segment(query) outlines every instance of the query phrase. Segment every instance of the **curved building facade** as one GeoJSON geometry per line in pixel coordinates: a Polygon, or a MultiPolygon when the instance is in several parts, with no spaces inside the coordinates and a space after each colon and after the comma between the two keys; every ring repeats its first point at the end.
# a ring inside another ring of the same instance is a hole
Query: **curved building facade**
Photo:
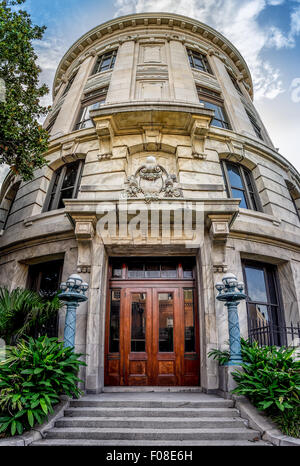
{"type": "MultiPolygon", "coordinates": [[[[239,306],[241,332],[245,337],[262,335],[266,342],[281,345],[290,343],[293,336],[282,329],[299,321],[300,284],[300,176],[293,166],[276,150],[252,102],[253,92],[251,77],[246,63],[238,51],[225,37],[206,25],[187,17],[171,14],[146,13],[121,17],[98,26],[81,37],[67,52],[58,66],[53,87],[53,107],[44,124],[50,134],[47,166],[36,171],[33,181],[23,183],[11,172],[2,185],[0,210],[1,284],[12,289],[18,286],[51,293],[72,273],[78,272],[89,285],[88,300],[77,309],[76,350],[86,354],[87,366],[82,374],[86,391],[98,393],[107,385],[164,385],[201,386],[205,392],[219,389],[218,365],[207,355],[212,348],[223,348],[228,338],[227,312],[223,305],[215,300],[215,285],[229,271],[245,282],[248,299],[239,306]]],[[[58,335],[63,336],[65,310],[61,310],[58,321],[58,335]]]]}

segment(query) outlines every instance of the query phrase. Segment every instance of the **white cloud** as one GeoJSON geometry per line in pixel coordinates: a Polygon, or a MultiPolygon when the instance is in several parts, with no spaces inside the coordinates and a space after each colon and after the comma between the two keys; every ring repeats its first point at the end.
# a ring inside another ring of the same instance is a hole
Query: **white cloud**
{"type": "Polygon", "coordinates": [[[225,35],[238,49],[244,57],[251,71],[253,77],[256,100],[265,97],[272,100],[284,91],[279,70],[275,69],[267,62],[261,58],[261,52],[266,47],[282,48],[295,46],[295,36],[300,33],[300,7],[295,8],[291,15],[291,24],[290,31],[287,36],[275,26],[262,26],[258,21],[259,14],[268,6],[277,6],[283,4],[286,0],[180,0],[176,2],[172,0],[116,0],[117,12],[116,16],[133,13],[148,12],[171,12],[192,17],[213,27],[225,35]]]}

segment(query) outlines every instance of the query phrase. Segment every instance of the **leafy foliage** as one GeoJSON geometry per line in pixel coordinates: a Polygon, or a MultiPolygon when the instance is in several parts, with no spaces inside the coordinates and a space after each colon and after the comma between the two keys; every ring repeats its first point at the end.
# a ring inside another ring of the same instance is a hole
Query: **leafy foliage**
{"type": "Polygon", "coordinates": [[[20,434],[33,427],[36,423],[40,424],[46,420],[48,414],[53,412],[53,407],[58,401],[61,394],[78,397],[81,393],[77,386],[80,380],[77,376],[80,365],[86,365],[78,358],[82,355],[73,353],[72,348],[64,348],[62,343],[55,338],[41,337],[35,340],[32,338],[20,341],[17,346],[8,348],[6,359],[0,363],[0,433],[4,432],[11,435],[20,434]]]}
{"type": "Polygon", "coordinates": [[[33,176],[34,169],[42,167],[46,162],[42,155],[47,150],[48,142],[48,134],[36,120],[48,112],[49,108],[40,105],[40,98],[49,93],[46,85],[39,86],[39,75],[41,71],[40,67],[36,64],[37,56],[34,51],[32,41],[41,40],[46,27],[40,27],[32,24],[29,13],[15,8],[19,5],[23,4],[26,0],[1,0],[0,5],[0,78],[4,80],[5,86],[5,100],[0,102],[0,163],[7,163],[15,173],[20,175],[24,180],[30,180],[33,176]]]}
{"type": "Polygon", "coordinates": [[[40,327],[47,322],[48,319],[61,308],[63,304],[56,295],[53,299],[45,299],[35,292],[30,290],[17,288],[11,291],[6,288],[0,288],[0,337],[4,339],[7,344],[13,344],[25,335],[30,336],[35,327],[40,327]]]}
{"type": "MultiPolygon", "coordinates": [[[[231,374],[238,385],[232,392],[237,394],[247,396],[253,404],[260,410],[264,410],[266,414],[273,418],[283,432],[296,437],[300,437],[300,361],[294,358],[295,349],[283,347],[279,348],[272,346],[259,347],[256,341],[251,344],[241,338],[241,345],[243,361],[242,371],[237,370],[231,374]]],[[[213,350],[208,355],[218,360],[221,365],[229,360],[229,352],[225,351],[213,350]]]]}

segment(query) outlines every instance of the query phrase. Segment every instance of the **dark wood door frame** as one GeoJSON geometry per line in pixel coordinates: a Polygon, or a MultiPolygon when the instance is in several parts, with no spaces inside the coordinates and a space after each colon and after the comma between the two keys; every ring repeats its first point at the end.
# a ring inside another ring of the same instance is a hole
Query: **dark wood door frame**
{"type": "Polygon", "coordinates": [[[148,385],[153,386],[158,385],[173,386],[171,385],[187,386],[200,384],[199,327],[195,284],[195,280],[179,280],[162,279],[158,280],[110,280],[107,304],[105,342],[105,385],[148,385]],[[174,299],[173,307],[174,317],[173,340],[174,352],[158,352],[158,293],[167,293],[173,293],[174,299]],[[146,304],[146,351],[138,353],[132,352],[130,347],[131,323],[131,297],[133,293],[146,293],[147,297],[146,304]],[[110,308],[111,291],[120,289],[120,318],[119,353],[109,353],[110,308]],[[184,289],[193,289],[195,352],[185,352],[184,293],[184,289]]]}

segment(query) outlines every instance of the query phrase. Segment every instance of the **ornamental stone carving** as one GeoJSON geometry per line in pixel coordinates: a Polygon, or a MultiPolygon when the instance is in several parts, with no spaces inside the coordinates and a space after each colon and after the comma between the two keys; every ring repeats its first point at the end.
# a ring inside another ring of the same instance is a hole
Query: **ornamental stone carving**
{"type": "Polygon", "coordinates": [[[145,165],[141,166],[136,172],[135,175],[132,175],[127,178],[127,186],[124,191],[122,197],[125,198],[143,198],[147,203],[165,198],[182,198],[183,196],[182,191],[178,185],[176,175],[172,174],[168,174],[166,170],[162,166],[157,164],[156,158],[153,156],[148,156],[145,165]]]}

